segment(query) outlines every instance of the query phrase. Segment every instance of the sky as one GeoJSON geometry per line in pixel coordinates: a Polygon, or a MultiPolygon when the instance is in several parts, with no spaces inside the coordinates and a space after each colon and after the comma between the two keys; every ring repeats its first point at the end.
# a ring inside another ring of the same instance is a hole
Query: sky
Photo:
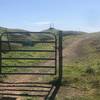
{"type": "Polygon", "coordinates": [[[13,28],[18,28],[33,31],[38,31],[46,29],[51,26],[50,25],[50,24],[54,26],[55,28],[65,30],[69,30],[84,31],[89,32],[100,31],[100,0],[0,0],[0,26],[4,27],[13,28]]]}

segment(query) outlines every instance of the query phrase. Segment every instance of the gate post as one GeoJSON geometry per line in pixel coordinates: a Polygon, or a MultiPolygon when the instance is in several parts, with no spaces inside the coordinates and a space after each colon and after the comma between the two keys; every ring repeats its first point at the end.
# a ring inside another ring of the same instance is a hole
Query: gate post
{"type": "Polygon", "coordinates": [[[63,50],[62,43],[62,39],[63,41],[62,36],[62,31],[59,31],[58,38],[59,36],[59,44],[58,42],[59,46],[59,50],[58,48],[59,54],[59,80],[62,81],[63,71],[63,57],[62,48],[63,50]]]}

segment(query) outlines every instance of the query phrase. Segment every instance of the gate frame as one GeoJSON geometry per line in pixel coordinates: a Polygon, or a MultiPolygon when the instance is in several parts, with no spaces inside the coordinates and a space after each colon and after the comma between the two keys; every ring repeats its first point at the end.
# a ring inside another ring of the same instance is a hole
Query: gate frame
{"type": "MultiPolygon", "coordinates": [[[[63,48],[62,44],[63,38],[62,31],[59,31],[58,34],[55,35],[55,40],[56,38],[55,43],[56,44],[55,48],[58,52],[58,55],[56,51],[55,53],[55,56],[59,55],[58,56],[58,62],[59,60],[58,65],[58,72],[57,70],[57,65],[56,68],[55,73],[57,74],[58,73],[58,76],[56,82],[54,82],[52,83],[52,87],[49,92],[47,96],[46,95],[45,100],[54,100],[59,89],[61,85],[63,76],[63,48]],[[54,87],[55,87],[54,91],[52,92],[53,86],[54,87]],[[53,93],[50,95],[49,95],[51,92],[53,93]]],[[[1,55],[2,57],[2,52],[1,47],[2,49],[1,44],[2,46],[1,40],[2,42],[1,38],[2,40],[2,35],[5,33],[1,33],[3,34],[0,36],[0,75],[2,75],[2,70],[1,72],[2,66],[2,59],[1,55]]],[[[25,33],[53,33],[51,32],[22,32],[25,33]]],[[[57,60],[55,60],[55,63],[57,63],[57,60]]],[[[7,33],[9,32],[4,32],[7,33]]],[[[19,31],[18,33],[20,33],[19,31]]]]}

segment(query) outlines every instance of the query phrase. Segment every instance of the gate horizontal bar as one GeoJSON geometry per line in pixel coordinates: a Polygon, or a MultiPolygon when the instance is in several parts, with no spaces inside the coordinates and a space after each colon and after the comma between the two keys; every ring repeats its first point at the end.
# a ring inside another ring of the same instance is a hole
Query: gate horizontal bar
{"type": "Polygon", "coordinates": [[[7,52],[5,51],[10,52],[57,52],[54,50],[1,50],[1,52],[5,52],[3,51],[7,52]]]}
{"type": "Polygon", "coordinates": [[[40,33],[46,34],[53,35],[55,34],[50,34],[53,32],[33,32],[29,31],[25,32],[19,31],[20,32],[15,32],[11,31],[13,32],[4,32],[7,33],[12,33],[10,34],[15,33],[35,33],[33,34],[37,33],[35,34],[40,34],[43,35],[40,33]]]}
{"type": "MultiPolygon", "coordinates": [[[[33,43],[55,43],[55,41],[30,41],[33,43]]],[[[10,42],[15,43],[23,43],[27,41],[0,41],[6,43],[10,42]]]]}
{"type": "Polygon", "coordinates": [[[2,72],[4,73],[0,73],[0,75],[55,75],[55,73],[10,73],[2,72]]]}
{"type": "Polygon", "coordinates": [[[3,59],[6,60],[55,60],[55,58],[1,58],[3,61],[3,59]]]}
{"type": "Polygon", "coordinates": [[[32,85],[14,85],[10,84],[12,85],[7,84],[7,85],[2,84],[1,86],[0,84],[0,87],[25,87],[25,88],[29,87],[42,88],[51,88],[51,86],[44,86],[32,85]]]}
{"type": "Polygon", "coordinates": [[[35,84],[39,85],[37,84],[42,85],[53,85],[49,83],[51,82],[2,82],[4,81],[0,82],[0,84],[16,84],[14,85],[19,84],[17,85],[22,84],[33,84],[31,85],[35,84]]]}
{"type": "Polygon", "coordinates": [[[39,95],[35,94],[37,95],[33,94],[34,95],[30,94],[20,94],[8,93],[0,93],[0,95],[5,95],[9,96],[7,95],[14,96],[24,96],[31,97],[29,96],[34,97],[43,97],[47,95],[39,95]]]}
{"type": "Polygon", "coordinates": [[[22,89],[0,89],[0,91],[22,91],[35,92],[49,92],[49,90],[41,90],[43,89],[39,90],[35,90],[34,88],[34,90],[22,89]]]}
{"type": "Polygon", "coordinates": [[[13,65],[9,66],[5,65],[6,66],[1,66],[1,68],[7,67],[11,67],[20,68],[55,68],[55,66],[11,66],[13,65]]]}

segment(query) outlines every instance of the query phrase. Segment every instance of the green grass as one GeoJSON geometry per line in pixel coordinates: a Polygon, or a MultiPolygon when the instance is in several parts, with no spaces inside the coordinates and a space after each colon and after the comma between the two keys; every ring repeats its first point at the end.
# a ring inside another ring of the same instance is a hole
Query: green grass
{"type": "MultiPolygon", "coordinates": [[[[41,58],[45,57],[46,58],[51,56],[51,53],[45,52],[16,52],[18,53],[14,52],[6,52],[8,53],[4,53],[3,52],[2,57],[15,58],[15,57],[18,58],[22,58],[20,57],[25,58],[41,58]]],[[[2,63],[4,65],[10,65],[8,66],[12,65],[17,66],[22,66],[20,65],[25,66],[23,65],[29,66],[36,65],[43,62],[46,62],[46,60],[3,60],[2,63]]],[[[26,50],[25,49],[29,50],[33,50],[40,49],[38,50],[45,49],[50,50],[51,49],[52,51],[53,47],[53,46],[49,44],[45,44],[45,45],[41,43],[42,44],[37,44],[34,46],[33,47],[27,46],[21,47],[23,48],[17,48],[20,49],[26,50]]],[[[2,72],[3,71],[8,72],[17,71],[17,69],[15,68],[3,68],[2,72]]]]}
{"type": "Polygon", "coordinates": [[[100,98],[100,96],[95,96],[97,97],[93,96],[84,96],[86,97],[82,96],[69,97],[66,96],[63,100],[99,100],[100,98]]]}
{"type": "MultiPolygon", "coordinates": [[[[81,46],[79,47],[80,53],[80,55],[78,55],[74,58],[69,61],[66,60],[69,58],[64,58],[65,62],[64,60],[63,76],[63,80],[61,88],[56,98],[56,100],[99,100],[100,98],[100,52],[98,52],[97,47],[99,47],[100,43],[99,38],[100,40],[100,37],[98,36],[92,35],[92,38],[89,39],[82,42],[81,46]]],[[[19,53],[15,54],[14,52],[10,52],[2,55],[5,57],[15,57],[13,56],[20,57],[48,57],[52,56],[51,54],[47,53],[19,53]]],[[[12,60],[12,61],[7,61],[3,63],[6,65],[11,65],[13,61],[13,64],[15,65],[22,64],[27,65],[25,64],[30,63],[30,65],[37,64],[42,62],[44,61],[26,61],[28,60],[23,61],[15,60],[17,61],[12,60]]],[[[74,36],[73,35],[71,36],[64,37],[63,47],[66,48],[66,46],[70,45],[73,41],[75,41],[80,38],[83,38],[83,35],[80,35],[74,36]]],[[[22,49],[50,49],[54,48],[50,45],[37,44],[33,47],[25,47],[22,49]]],[[[12,72],[17,70],[16,68],[12,69],[7,68],[3,70],[5,71],[12,72]]],[[[30,100],[39,100],[36,98],[37,99],[29,98],[27,99],[30,100]]],[[[44,78],[43,76],[44,80],[46,80],[45,77],[44,78]]],[[[46,62],[45,60],[44,62],[46,62]]]]}
{"type": "MultiPolygon", "coordinates": [[[[65,62],[64,60],[63,77],[62,87],[61,89],[57,96],[57,100],[99,100],[100,98],[100,52],[97,51],[96,47],[100,45],[100,43],[99,39],[100,39],[99,35],[94,37],[94,36],[90,39],[83,41],[81,45],[78,49],[80,50],[80,55],[79,55],[72,59],[68,62],[66,64],[66,62],[68,58],[64,58],[65,62]]],[[[81,37],[75,37],[75,38],[71,36],[64,39],[69,39],[68,42],[63,42],[65,43],[69,43],[76,40],[77,39],[81,37]]],[[[65,45],[67,44],[64,44],[65,48],[66,47],[65,45]]]]}

